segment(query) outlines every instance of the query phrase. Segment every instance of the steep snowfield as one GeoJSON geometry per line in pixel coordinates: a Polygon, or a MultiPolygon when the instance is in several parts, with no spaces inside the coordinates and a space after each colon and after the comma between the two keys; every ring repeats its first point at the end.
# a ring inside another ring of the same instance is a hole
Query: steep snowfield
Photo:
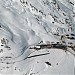
{"type": "Polygon", "coordinates": [[[75,14],[74,1],[72,0],[0,0],[0,74],[3,75],[74,75],[74,66],[75,48],[75,14]]]}

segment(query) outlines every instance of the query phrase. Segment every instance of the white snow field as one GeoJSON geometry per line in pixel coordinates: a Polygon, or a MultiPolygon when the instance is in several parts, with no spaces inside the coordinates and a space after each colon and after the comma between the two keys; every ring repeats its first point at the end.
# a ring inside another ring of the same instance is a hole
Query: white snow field
{"type": "Polygon", "coordinates": [[[75,64],[74,60],[75,56],[75,7],[74,3],[75,4],[74,0],[0,0],[0,75],[75,75],[74,73],[75,68],[75,64]]]}

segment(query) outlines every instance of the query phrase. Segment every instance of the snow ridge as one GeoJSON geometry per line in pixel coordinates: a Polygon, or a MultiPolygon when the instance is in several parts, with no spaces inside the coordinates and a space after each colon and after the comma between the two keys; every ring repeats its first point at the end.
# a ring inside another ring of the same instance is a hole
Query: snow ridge
{"type": "Polygon", "coordinates": [[[74,64],[75,48],[75,18],[74,1],[72,0],[3,0],[1,1],[0,2],[0,72],[1,74],[18,75],[41,75],[55,74],[59,75],[65,74],[69,74],[73,75],[74,71],[74,64]],[[63,68],[62,66],[63,63],[63,68]]]}

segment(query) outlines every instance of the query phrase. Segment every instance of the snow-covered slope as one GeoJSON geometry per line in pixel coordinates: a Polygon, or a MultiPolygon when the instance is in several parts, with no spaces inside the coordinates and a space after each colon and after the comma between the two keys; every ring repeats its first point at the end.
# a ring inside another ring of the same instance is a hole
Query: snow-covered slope
{"type": "Polygon", "coordinates": [[[3,75],[74,75],[74,65],[75,47],[75,14],[74,1],[72,0],[0,0],[0,74],[3,75]]]}

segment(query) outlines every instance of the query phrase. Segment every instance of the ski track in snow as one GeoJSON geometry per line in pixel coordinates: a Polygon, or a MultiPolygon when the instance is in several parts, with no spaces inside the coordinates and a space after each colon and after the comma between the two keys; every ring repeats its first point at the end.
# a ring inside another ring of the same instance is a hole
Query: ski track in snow
{"type": "Polygon", "coordinates": [[[0,74],[3,75],[64,75],[74,75],[74,65],[75,47],[75,14],[74,1],[72,0],[0,0],[0,74]],[[64,45],[68,48],[66,50],[61,48],[62,49],[55,48],[56,47],[54,46],[50,46],[54,48],[47,48],[49,44],[54,44],[52,45],[59,44],[64,45]],[[41,46],[41,45],[45,45],[46,46],[41,46]]]}

